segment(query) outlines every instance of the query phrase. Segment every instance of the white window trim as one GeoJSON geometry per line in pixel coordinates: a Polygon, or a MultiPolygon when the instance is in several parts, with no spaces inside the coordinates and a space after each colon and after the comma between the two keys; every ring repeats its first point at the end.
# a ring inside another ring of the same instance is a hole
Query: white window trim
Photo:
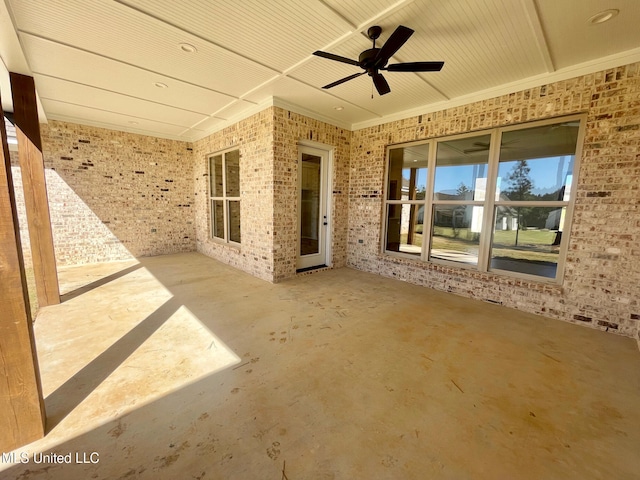
{"type": "Polygon", "coordinates": [[[562,284],[565,264],[573,218],[579,172],[586,127],[587,114],[576,114],[568,116],[559,117],[484,130],[387,146],[383,194],[381,249],[383,255],[478,272],[482,273],[513,277],[540,283],[562,284]],[[572,184],[572,194],[569,201],[495,201],[495,194],[499,161],[501,138],[503,132],[525,129],[571,121],[580,121],[575,154],[572,184]],[[551,278],[517,272],[489,268],[495,207],[504,205],[517,206],[541,206],[548,207],[561,206],[567,208],[562,232],[568,232],[561,239],[555,278],[551,278]],[[460,200],[433,200],[435,180],[437,145],[440,142],[475,136],[484,135],[491,134],[488,162],[486,194],[484,201],[460,200]],[[429,258],[430,253],[433,205],[478,205],[484,208],[482,226],[478,250],[478,265],[467,264],[436,258],[429,258]],[[425,200],[387,200],[390,162],[389,157],[391,149],[429,144],[427,182],[425,200]],[[394,204],[424,205],[423,230],[423,240],[420,256],[386,250],[388,207],[394,204]]]}
{"type": "MultiPolygon", "coordinates": [[[[241,205],[241,196],[233,197],[227,196],[226,181],[226,154],[234,151],[238,151],[239,159],[241,158],[239,148],[237,147],[232,147],[207,155],[208,183],[207,191],[208,189],[209,229],[209,239],[217,243],[232,246],[237,248],[241,248],[241,243],[230,240],[229,223],[229,201],[238,201],[241,205]],[[222,196],[212,196],[211,186],[212,180],[212,159],[218,156],[222,156],[222,196]],[[224,240],[214,235],[213,207],[213,201],[223,201],[223,207],[224,240]]],[[[242,222],[240,218],[240,230],[242,233],[242,222]]]]}

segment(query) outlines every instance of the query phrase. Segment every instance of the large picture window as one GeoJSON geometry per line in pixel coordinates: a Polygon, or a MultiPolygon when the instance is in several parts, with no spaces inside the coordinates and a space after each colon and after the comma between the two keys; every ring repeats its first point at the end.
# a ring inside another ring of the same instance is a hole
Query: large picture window
{"type": "Polygon", "coordinates": [[[389,147],[388,156],[385,209],[384,251],[390,254],[487,271],[560,282],[568,240],[565,234],[573,205],[572,190],[582,136],[582,115],[409,144],[389,147]]]}
{"type": "Polygon", "coordinates": [[[240,197],[240,159],[239,150],[229,150],[209,156],[210,200],[211,237],[226,242],[240,244],[241,240],[240,197]]]}

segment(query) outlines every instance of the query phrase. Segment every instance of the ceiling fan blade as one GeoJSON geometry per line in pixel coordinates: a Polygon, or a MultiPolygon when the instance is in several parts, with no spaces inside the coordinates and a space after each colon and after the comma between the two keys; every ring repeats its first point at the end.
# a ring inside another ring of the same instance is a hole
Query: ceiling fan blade
{"type": "Polygon", "coordinates": [[[313,56],[314,55],[332,60],[357,66],[360,66],[359,62],[348,58],[322,51],[317,51],[313,52],[313,56]]]}
{"type": "Polygon", "coordinates": [[[366,72],[367,71],[363,71],[349,76],[329,84],[322,87],[324,89],[328,89],[336,86],[346,82],[350,80],[365,74],[366,72]]]}
{"type": "Polygon", "coordinates": [[[444,62],[440,61],[433,61],[429,62],[412,62],[393,64],[389,65],[382,69],[387,71],[396,72],[435,72],[439,71],[443,68],[444,62]]]}
{"type": "Polygon", "coordinates": [[[487,151],[489,150],[489,147],[479,147],[477,148],[472,148],[463,150],[464,155],[465,154],[478,152],[487,151]]]}
{"type": "Polygon", "coordinates": [[[379,94],[380,95],[384,95],[390,92],[390,87],[385,78],[378,72],[374,72],[372,75],[373,82],[379,94]]]}
{"type": "Polygon", "coordinates": [[[377,68],[381,68],[385,66],[388,61],[409,38],[415,31],[405,26],[399,25],[377,54],[374,65],[377,68]]]}

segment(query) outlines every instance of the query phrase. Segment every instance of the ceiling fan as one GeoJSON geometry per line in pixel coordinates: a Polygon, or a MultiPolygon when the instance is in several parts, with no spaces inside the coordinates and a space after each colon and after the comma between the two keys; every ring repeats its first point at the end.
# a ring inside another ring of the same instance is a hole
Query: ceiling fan
{"type": "Polygon", "coordinates": [[[389,60],[404,44],[415,31],[400,24],[381,48],[376,48],[376,40],[380,35],[382,31],[381,27],[377,26],[370,27],[367,32],[368,37],[373,41],[373,47],[362,52],[357,61],[327,52],[315,51],[314,55],[332,60],[357,66],[365,70],[349,76],[324,86],[323,89],[329,89],[365,74],[370,75],[379,94],[384,95],[390,92],[389,84],[379,71],[384,70],[391,72],[431,72],[440,71],[444,65],[442,61],[398,63],[387,65],[389,60]]]}
{"type": "MultiPolygon", "coordinates": [[[[465,154],[474,153],[478,152],[489,151],[490,147],[490,142],[473,142],[473,148],[464,149],[463,152],[465,154]]],[[[517,143],[521,140],[515,139],[510,141],[502,142],[500,149],[505,149],[514,148],[510,144],[517,143]]]]}

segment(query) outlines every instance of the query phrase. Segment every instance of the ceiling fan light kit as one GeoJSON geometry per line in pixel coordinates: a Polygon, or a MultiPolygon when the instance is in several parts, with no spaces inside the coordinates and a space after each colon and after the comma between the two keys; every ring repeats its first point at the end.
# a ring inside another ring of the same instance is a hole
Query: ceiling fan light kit
{"type": "Polygon", "coordinates": [[[379,70],[394,72],[436,72],[441,70],[444,64],[442,61],[410,62],[387,65],[389,60],[404,44],[415,31],[400,24],[381,48],[376,48],[376,42],[382,31],[381,27],[373,26],[368,29],[367,35],[373,42],[373,47],[362,52],[357,61],[349,58],[317,50],[314,55],[340,62],[360,67],[363,71],[346,77],[326,85],[322,88],[329,89],[365,74],[371,75],[375,88],[381,96],[390,92],[390,86],[379,70]]]}

